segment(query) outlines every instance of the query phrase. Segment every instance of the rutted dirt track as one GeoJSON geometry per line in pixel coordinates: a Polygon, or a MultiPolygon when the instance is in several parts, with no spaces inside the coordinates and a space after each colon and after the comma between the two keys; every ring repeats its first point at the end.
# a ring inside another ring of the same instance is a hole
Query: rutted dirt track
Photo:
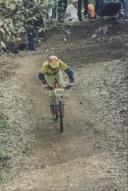
{"type": "MultiPolygon", "coordinates": [[[[128,55],[127,51],[128,43],[128,38],[127,31],[121,31],[120,27],[116,25],[117,29],[113,28],[109,22],[108,33],[104,34],[100,33],[96,39],[90,38],[89,29],[96,31],[95,27],[99,28],[93,22],[89,25],[93,27],[81,25],[69,27],[63,31],[53,32],[47,43],[47,51],[42,47],[42,53],[38,53],[30,54],[24,53],[15,58],[10,58],[9,69],[12,74],[6,75],[6,81],[1,79],[0,95],[1,99],[0,104],[0,117],[8,119],[10,127],[0,130],[1,143],[5,146],[5,152],[10,158],[0,163],[2,167],[0,175],[4,179],[1,182],[1,191],[127,191],[127,165],[126,161],[127,131],[127,114],[128,98],[127,91],[128,69],[128,55]],[[65,124],[64,133],[60,134],[57,124],[49,121],[49,113],[47,92],[43,88],[38,79],[38,74],[41,64],[49,55],[55,53],[63,60],[72,66],[75,72],[76,84],[74,88],[66,92],[65,119],[65,124]],[[71,35],[66,34],[65,30],[70,30],[71,35]],[[111,30],[113,34],[109,33],[111,30]]],[[[123,23],[121,28],[125,29],[123,23]]]]}

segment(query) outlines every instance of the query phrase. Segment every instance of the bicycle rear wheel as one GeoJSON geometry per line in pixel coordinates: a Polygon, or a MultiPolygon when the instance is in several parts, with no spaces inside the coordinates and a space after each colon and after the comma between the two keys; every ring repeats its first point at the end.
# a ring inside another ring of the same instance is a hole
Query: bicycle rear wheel
{"type": "Polygon", "coordinates": [[[64,127],[63,123],[64,113],[64,106],[61,101],[59,104],[59,110],[60,124],[60,131],[63,132],[63,127],[64,127]]]}

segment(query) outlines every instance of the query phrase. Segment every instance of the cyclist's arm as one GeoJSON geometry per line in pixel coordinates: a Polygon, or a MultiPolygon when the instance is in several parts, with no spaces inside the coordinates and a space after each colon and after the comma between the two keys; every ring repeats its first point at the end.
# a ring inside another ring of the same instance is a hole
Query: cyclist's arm
{"type": "Polygon", "coordinates": [[[72,70],[69,66],[65,71],[68,76],[68,77],[70,81],[70,83],[74,83],[74,75],[72,70]]]}
{"type": "Polygon", "coordinates": [[[65,71],[68,76],[71,83],[75,82],[74,81],[74,75],[72,69],[66,64],[60,60],[60,67],[62,71],[65,71]]]}
{"type": "Polygon", "coordinates": [[[59,63],[61,71],[64,71],[68,68],[67,63],[66,65],[63,61],[59,60],[60,62],[59,63]]]}
{"type": "Polygon", "coordinates": [[[39,74],[39,78],[42,82],[43,84],[47,84],[46,80],[45,79],[45,75],[47,71],[47,68],[45,63],[47,62],[44,63],[42,64],[40,73],[39,74]]]}
{"type": "Polygon", "coordinates": [[[45,75],[44,74],[40,72],[39,74],[39,78],[43,84],[47,84],[46,80],[45,79],[45,75]]]}

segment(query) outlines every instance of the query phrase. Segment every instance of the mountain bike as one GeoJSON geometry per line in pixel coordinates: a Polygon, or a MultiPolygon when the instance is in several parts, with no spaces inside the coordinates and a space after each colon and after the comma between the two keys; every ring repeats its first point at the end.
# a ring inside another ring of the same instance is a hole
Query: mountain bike
{"type": "Polygon", "coordinates": [[[54,110],[55,120],[58,120],[59,118],[60,124],[60,131],[63,132],[63,126],[64,112],[64,89],[62,88],[56,88],[53,90],[54,94],[54,101],[53,106],[54,110]]]}
{"type": "Polygon", "coordinates": [[[73,86],[70,84],[68,85],[63,88],[58,87],[57,82],[53,83],[55,84],[53,89],[50,88],[51,91],[52,89],[53,93],[53,105],[52,103],[53,108],[53,112],[55,117],[54,118],[55,121],[58,121],[59,119],[60,126],[59,124],[60,128],[60,132],[62,133],[63,132],[64,124],[64,91],[65,89],[69,89],[73,86]]]}

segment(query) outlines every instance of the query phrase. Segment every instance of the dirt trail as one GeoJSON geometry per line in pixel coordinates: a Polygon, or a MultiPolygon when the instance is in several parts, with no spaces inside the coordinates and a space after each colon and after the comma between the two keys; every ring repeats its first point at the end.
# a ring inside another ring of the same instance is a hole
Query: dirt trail
{"type": "MultiPolygon", "coordinates": [[[[127,172],[126,157],[126,133],[127,123],[126,119],[127,111],[127,78],[126,74],[128,57],[126,52],[121,50],[125,48],[127,42],[123,43],[116,49],[112,45],[109,49],[107,44],[106,51],[102,49],[106,45],[102,40],[99,47],[99,42],[94,45],[94,41],[89,39],[90,45],[84,44],[81,52],[81,38],[77,39],[77,47],[75,42],[71,37],[67,45],[61,44],[62,47],[58,48],[59,43],[57,41],[62,40],[64,36],[62,31],[56,39],[56,45],[54,45],[54,35],[48,43],[49,54],[55,51],[61,58],[74,67],[76,79],[76,86],[71,90],[66,92],[66,107],[64,134],[60,134],[57,124],[50,121],[47,94],[43,89],[37,77],[41,63],[47,56],[46,52],[38,55],[32,54],[17,57],[17,59],[13,59],[14,63],[17,67],[12,69],[15,73],[14,77],[9,77],[9,82],[8,79],[5,85],[3,82],[3,88],[13,85],[9,94],[15,95],[15,99],[21,99],[18,103],[18,107],[14,106],[19,114],[18,128],[16,136],[22,137],[22,139],[18,139],[15,148],[16,156],[12,155],[14,165],[10,164],[10,174],[8,180],[5,184],[1,184],[1,191],[127,191],[127,180],[126,176],[127,172]],[[95,48],[93,59],[92,57],[92,45],[95,48]],[[73,43],[76,48],[72,49],[73,43]],[[23,115],[21,119],[21,112],[23,115]]],[[[80,37],[84,39],[83,33],[86,31],[84,27],[80,37]]],[[[17,115],[12,119],[12,125],[16,119],[17,115]]],[[[111,45],[116,42],[113,40],[109,42],[111,45]]],[[[13,112],[11,108],[12,115],[13,117],[13,112]]]]}

